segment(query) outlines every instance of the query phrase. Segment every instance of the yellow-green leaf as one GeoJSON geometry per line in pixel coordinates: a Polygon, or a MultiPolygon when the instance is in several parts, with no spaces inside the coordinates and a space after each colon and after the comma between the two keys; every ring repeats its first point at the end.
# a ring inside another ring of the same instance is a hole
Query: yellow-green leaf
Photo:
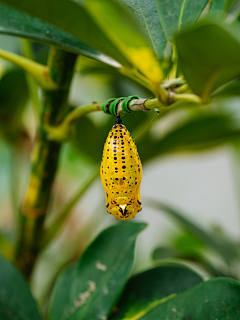
{"type": "Polygon", "coordinates": [[[133,65],[143,73],[152,83],[154,87],[157,87],[164,76],[164,73],[157,58],[149,46],[147,41],[142,34],[141,30],[128,11],[123,8],[119,3],[114,0],[104,0],[100,1],[96,0],[85,0],[86,4],[86,8],[92,17],[106,35],[119,50],[129,61],[133,65]]]}

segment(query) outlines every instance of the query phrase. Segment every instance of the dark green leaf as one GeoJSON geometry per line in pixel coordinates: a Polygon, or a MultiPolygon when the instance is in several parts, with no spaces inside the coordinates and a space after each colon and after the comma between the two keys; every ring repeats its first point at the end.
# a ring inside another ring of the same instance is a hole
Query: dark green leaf
{"type": "Polygon", "coordinates": [[[162,246],[155,249],[152,256],[154,260],[169,258],[178,258],[180,256],[180,252],[177,250],[173,248],[167,247],[162,247],[162,246]]]}
{"type": "Polygon", "coordinates": [[[201,277],[189,269],[185,267],[174,265],[167,265],[165,266],[160,266],[146,271],[132,277],[127,284],[120,300],[117,306],[117,313],[110,318],[111,320],[132,319],[138,319],[138,317],[133,317],[151,307],[152,304],[157,304],[160,300],[173,294],[179,293],[188,289],[203,281],[201,277]]]}
{"type": "Polygon", "coordinates": [[[6,260],[0,256],[0,320],[42,320],[37,309],[36,305],[25,280],[16,268],[6,260]]]}
{"type": "Polygon", "coordinates": [[[206,0],[173,0],[175,1],[167,0],[155,0],[158,11],[159,17],[165,33],[167,39],[172,42],[175,34],[183,28],[196,22],[208,1],[206,0]]]}
{"type": "MultiPolygon", "coordinates": [[[[91,244],[86,250],[80,259],[75,272],[71,277],[69,269],[60,279],[54,294],[62,290],[60,285],[72,280],[69,298],[66,304],[66,295],[56,295],[52,303],[56,311],[58,307],[58,301],[61,302],[62,318],[57,318],[51,310],[51,319],[71,319],[98,320],[107,317],[120,294],[128,278],[133,262],[135,242],[138,233],[145,228],[146,224],[140,223],[125,222],[118,224],[103,231],[91,244]]],[[[66,290],[69,292],[69,285],[66,290]]]]}
{"type": "Polygon", "coordinates": [[[206,231],[186,217],[183,213],[165,204],[152,199],[148,199],[148,205],[167,214],[175,219],[179,223],[188,231],[190,232],[197,238],[205,244],[217,251],[226,261],[228,263],[238,258],[238,253],[231,242],[225,239],[214,233],[206,231]]]}
{"type": "Polygon", "coordinates": [[[165,52],[167,44],[167,41],[158,15],[156,5],[154,0],[120,0],[123,2],[129,7],[133,16],[137,21],[142,29],[152,48],[152,49],[158,57],[163,58],[165,57],[165,52]]]}
{"type": "Polygon", "coordinates": [[[48,44],[57,46],[65,50],[84,55],[102,61],[106,63],[115,65],[114,61],[100,52],[86,44],[69,34],[51,25],[20,11],[12,8],[0,2],[0,33],[13,35],[31,39],[32,40],[39,41],[48,44]]]}
{"type": "Polygon", "coordinates": [[[72,1],[60,0],[40,0],[36,3],[30,0],[19,1],[17,0],[1,0],[1,2],[14,7],[31,15],[55,26],[61,29],[74,37],[109,56],[113,58],[120,63],[124,65],[130,65],[127,61],[107,38],[87,12],[84,6],[80,6],[72,1]]]}
{"type": "Polygon", "coordinates": [[[64,310],[69,301],[70,292],[71,288],[76,272],[77,265],[73,264],[65,269],[60,275],[58,278],[52,294],[49,312],[49,316],[48,319],[51,320],[59,320],[61,319],[63,314],[64,314],[64,310]]]}
{"type": "Polygon", "coordinates": [[[74,144],[78,147],[81,152],[83,152],[93,160],[93,161],[100,162],[102,157],[102,152],[105,141],[109,132],[111,128],[111,119],[114,126],[114,118],[109,116],[109,122],[103,127],[99,127],[95,126],[91,120],[87,117],[82,117],[78,120],[76,124],[76,128],[75,132],[73,136],[73,140],[74,144]]]}
{"type": "Polygon", "coordinates": [[[211,320],[222,319],[235,320],[240,318],[240,282],[227,278],[215,278],[204,283],[201,283],[190,289],[178,295],[172,299],[158,306],[143,316],[135,319],[147,320],[160,319],[183,320],[188,320],[192,319],[197,320],[203,320],[207,319],[211,320]]]}
{"type": "Polygon", "coordinates": [[[207,101],[209,99],[209,95],[220,86],[237,77],[240,73],[240,38],[239,36],[240,30],[238,26],[232,27],[223,24],[219,25],[209,22],[203,22],[190,29],[181,33],[176,36],[176,43],[179,59],[184,76],[189,85],[194,92],[202,97],[203,101],[207,101]]]}
{"type": "Polygon", "coordinates": [[[19,133],[21,121],[21,114],[26,103],[28,98],[28,90],[27,86],[24,72],[20,69],[15,68],[11,69],[6,73],[3,76],[0,80],[0,130],[4,136],[8,141],[13,141],[19,137],[19,133]]]}
{"type": "Polygon", "coordinates": [[[240,81],[232,81],[221,87],[214,92],[213,92],[212,96],[215,97],[227,97],[236,96],[240,96],[240,81]]]}

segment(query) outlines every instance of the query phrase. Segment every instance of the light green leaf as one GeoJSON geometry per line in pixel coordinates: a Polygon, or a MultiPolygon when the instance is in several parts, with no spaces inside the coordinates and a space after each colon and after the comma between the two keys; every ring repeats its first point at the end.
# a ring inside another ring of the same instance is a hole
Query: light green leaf
{"type": "MultiPolygon", "coordinates": [[[[89,13],[99,26],[101,29],[118,49],[127,60],[131,62],[132,65],[136,67],[152,82],[153,86],[157,88],[164,75],[164,71],[162,70],[159,62],[152,51],[138,26],[132,18],[130,13],[115,0],[84,0],[87,4],[86,7],[89,13]]],[[[79,4],[79,0],[76,0],[79,4]]]]}
{"type": "Polygon", "coordinates": [[[153,208],[165,213],[171,217],[172,217],[179,223],[188,231],[192,233],[195,237],[202,241],[205,244],[217,251],[226,261],[228,263],[231,261],[235,260],[240,256],[236,249],[230,241],[229,242],[225,239],[222,238],[218,235],[212,232],[208,232],[197,225],[185,216],[182,212],[167,205],[158,201],[152,199],[148,199],[148,205],[153,208]]]}

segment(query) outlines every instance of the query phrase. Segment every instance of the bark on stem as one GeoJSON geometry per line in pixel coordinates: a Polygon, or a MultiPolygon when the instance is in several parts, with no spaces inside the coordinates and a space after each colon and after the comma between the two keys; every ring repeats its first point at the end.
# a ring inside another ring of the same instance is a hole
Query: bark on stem
{"type": "Polygon", "coordinates": [[[62,121],[68,112],[67,105],[67,98],[77,56],[74,54],[68,53],[54,47],[50,49],[48,64],[50,75],[53,81],[58,85],[58,90],[50,91],[45,90],[43,93],[41,122],[33,149],[32,166],[30,178],[21,210],[20,215],[18,240],[16,245],[15,258],[15,262],[18,267],[27,278],[30,277],[33,267],[39,252],[42,238],[43,226],[49,203],[53,181],[56,173],[61,145],[61,142],[50,141],[44,127],[47,124],[56,126],[62,121]]]}

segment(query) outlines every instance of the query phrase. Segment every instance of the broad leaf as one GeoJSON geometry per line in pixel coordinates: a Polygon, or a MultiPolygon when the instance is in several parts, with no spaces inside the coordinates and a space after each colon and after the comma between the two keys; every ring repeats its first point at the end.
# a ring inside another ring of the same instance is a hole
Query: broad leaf
{"type": "MultiPolygon", "coordinates": [[[[158,87],[158,85],[164,76],[164,72],[161,68],[160,64],[148,44],[146,40],[142,35],[141,31],[138,26],[132,18],[129,12],[115,0],[85,0],[87,9],[93,18],[102,30],[123,55],[129,61],[136,67],[152,82],[155,87],[158,87]]],[[[75,0],[77,3],[82,2],[78,0],[75,0]]]]}
{"type": "Polygon", "coordinates": [[[160,300],[174,294],[176,294],[186,290],[203,281],[201,277],[189,269],[185,267],[174,265],[166,265],[157,267],[136,275],[131,278],[128,283],[116,308],[117,312],[111,316],[110,320],[133,319],[138,314],[152,308],[154,306],[158,305],[160,300]]]}
{"type": "Polygon", "coordinates": [[[203,101],[207,101],[209,99],[209,95],[220,86],[237,77],[240,73],[240,38],[239,36],[240,30],[239,26],[232,27],[222,24],[220,25],[209,22],[201,22],[193,28],[185,31],[176,36],[176,43],[179,59],[184,76],[189,85],[194,92],[202,97],[203,101]]]}
{"type": "Polygon", "coordinates": [[[103,231],[91,244],[86,250],[80,259],[75,270],[68,269],[62,276],[57,284],[52,302],[52,309],[50,313],[50,320],[78,319],[87,320],[102,319],[108,316],[110,312],[121,292],[128,278],[132,266],[134,254],[135,241],[138,234],[147,224],[141,223],[123,222],[118,224],[103,231]],[[62,289],[64,284],[71,281],[71,288],[67,284],[67,295],[62,289]],[[59,314],[58,306],[62,314],[61,318],[58,318],[59,314]]]}
{"type": "Polygon", "coordinates": [[[169,0],[155,0],[158,11],[159,17],[165,33],[166,38],[173,43],[173,38],[175,34],[183,28],[196,22],[205,6],[209,0],[177,0],[173,1],[169,0]]]}
{"type": "Polygon", "coordinates": [[[118,50],[107,38],[87,12],[84,7],[77,4],[72,1],[66,0],[39,0],[36,5],[35,1],[27,0],[22,1],[14,0],[1,0],[0,2],[10,5],[33,16],[51,24],[59,28],[73,36],[107,55],[113,58],[121,64],[128,65],[128,61],[120,54],[118,50]]]}
{"type": "Polygon", "coordinates": [[[60,275],[58,278],[52,294],[52,298],[50,306],[49,316],[48,319],[51,320],[58,320],[62,319],[66,305],[69,303],[69,299],[71,287],[76,273],[77,265],[78,264],[73,264],[65,269],[60,275]]]}
{"type": "Polygon", "coordinates": [[[192,233],[195,237],[201,241],[206,245],[217,251],[226,261],[228,263],[238,258],[239,254],[236,249],[231,242],[228,242],[227,240],[212,232],[209,232],[203,229],[185,216],[183,213],[165,204],[158,201],[152,199],[148,199],[148,205],[153,208],[165,213],[171,217],[173,217],[177,222],[181,224],[183,228],[192,233]]]}
{"type": "Polygon", "coordinates": [[[240,284],[239,282],[229,278],[215,278],[204,283],[202,283],[182,293],[178,294],[173,298],[151,310],[144,315],[139,317],[135,317],[134,320],[139,320],[168,319],[175,320],[192,319],[196,320],[211,319],[211,320],[222,319],[234,320],[239,319],[240,309],[240,284]]]}
{"type": "Polygon", "coordinates": [[[166,51],[167,42],[157,11],[156,5],[154,0],[122,0],[119,2],[123,2],[128,6],[131,13],[135,19],[136,19],[143,31],[145,36],[152,48],[152,49],[158,57],[162,58],[166,57],[166,51]]]}
{"type": "Polygon", "coordinates": [[[39,313],[34,300],[31,294],[28,286],[24,278],[14,266],[6,260],[0,256],[0,319],[5,320],[41,320],[41,317],[39,313]]]}
{"type": "Polygon", "coordinates": [[[116,62],[100,52],[81,41],[69,34],[57,28],[30,15],[17,10],[2,3],[0,3],[0,33],[13,35],[31,39],[32,40],[42,42],[48,44],[57,46],[65,50],[70,51],[77,54],[82,54],[100,61],[102,61],[111,65],[116,66],[116,62]]]}

